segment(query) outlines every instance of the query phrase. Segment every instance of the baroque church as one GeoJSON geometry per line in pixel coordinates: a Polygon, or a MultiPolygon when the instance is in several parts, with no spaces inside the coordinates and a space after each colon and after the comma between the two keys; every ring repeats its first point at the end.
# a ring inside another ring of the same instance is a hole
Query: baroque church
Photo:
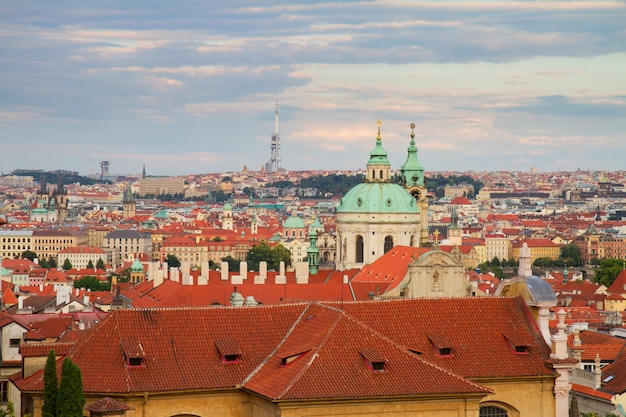
{"type": "Polygon", "coordinates": [[[362,267],[371,263],[398,245],[415,247],[426,246],[428,242],[428,200],[423,168],[418,159],[414,136],[415,125],[411,124],[411,138],[406,160],[400,170],[399,181],[392,176],[388,154],[383,147],[380,127],[382,122],[378,121],[378,130],[374,149],[370,153],[370,158],[366,166],[366,177],[361,184],[354,187],[342,198],[337,210],[337,270],[343,270],[362,267]]]}
{"type": "Polygon", "coordinates": [[[64,223],[68,215],[68,199],[67,192],[64,187],[62,176],[60,173],[58,176],[57,188],[51,193],[47,190],[46,176],[42,174],[40,182],[40,189],[38,190],[36,200],[30,210],[30,220],[45,223],[64,223]]]}

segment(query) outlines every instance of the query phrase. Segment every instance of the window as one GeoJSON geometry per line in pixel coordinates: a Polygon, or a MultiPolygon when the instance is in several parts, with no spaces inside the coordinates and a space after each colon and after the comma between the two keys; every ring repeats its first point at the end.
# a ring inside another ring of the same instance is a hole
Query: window
{"type": "Polygon", "coordinates": [[[363,237],[359,235],[356,239],[356,247],[355,249],[356,253],[356,257],[355,262],[360,263],[364,262],[364,246],[363,237]]]}
{"type": "Polygon", "coordinates": [[[392,249],[393,247],[393,238],[390,236],[386,236],[384,242],[384,253],[386,253],[392,249]]]}
{"type": "Polygon", "coordinates": [[[8,381],[0,381],[0,402],[5,404],[8,400],[8,381]]]}
{"type": "Polygon", "coordinates": [[[385,364],[387,360],[379,351],[373,348],[362,348],[359,352],[361,355],[366,366],[371,370],[380,372],[384,371],[385,364]]]}
{"type": "Polygon", "coordinates": [[[236,341],[232,340],[217,339],[215,342],[216,347],[220,355],[223,364],[231,364],[240,363],[242,355],[242,351],[240,347],[236,341]]]}
{"type": "Polygon", "coordinates": [[[12,338],[11,340],[10,338],[10,347],[19,347],[21,342],[21,339],[16,338],[12,338]]]}
{"type": "Polygon", "coordinates": [[[480,407],[479,416],[480,417],[507,417],[507,411],[504,409],[494,406],[487,406],[483,407],[480,407]]]}
{"type": "Polygon", "coordinates": [[[138,357],[132,357],[128,359],[128,366],[131,367],[140,367],[142,364],[142,358],[138,357]]]}

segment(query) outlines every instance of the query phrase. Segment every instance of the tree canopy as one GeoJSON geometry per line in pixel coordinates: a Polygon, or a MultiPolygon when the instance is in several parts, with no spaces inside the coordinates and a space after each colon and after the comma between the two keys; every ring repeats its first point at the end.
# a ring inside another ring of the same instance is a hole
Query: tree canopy
{"type": "Polygon", "coordinates": [[[23,259],[27,259],[31,261],[34,261],[34,259],[38,258],[37,254],[34,252],[30,250],[27,250],[23,251],[20,257],[23,259]]]}
{"type": "Polygon", "coordinates": [[[172,254],[168,254],[165,259],[165,261],[168,265],[169,268],[178,268],[182,265],[181,264],[180,260],[176,256],[172,254]]]}
{"type": "Polygon", "coordinates": [[[77,417],[83,415],[83,408],[85,404],[85,400],[83,390],[82,377],[80,369],[67,357],[63,360],[61,380],[59,385],[58,398],[63,400],[57,402],[56,417],[77,417]]]}
{"type": "Polygon", "coordinates": [[[68,259],[70,258],[66,258],[62,266],[63,270],[67,271],[71,269],[72,269],[72,265],[70,260],[68,259]]]}
{"type": "Polygon", "coordinates": [[[43,394],[42,417],[56,417],[56,413],[58,389],[58,381],[56,369],[56,355],[54,350],[50,350],[46,362],[44,370],[44,387],[43,394]]]}
{"type": "Polygon", "coordinates": [[[612,284],[620,273],[624,268],[624,260],[612,258],[609,258],[600,260],[600,266],[595,272],[594,281],[608,287],[612,284]]]}
{"type": "Polygon", "coordinates": [[[263,241],[252,247],[249,252],[246,259],[248,266],[251,270],[259,270],[259,265],[261,261],[266,261],[267,263],[268,270],[278,270],[281,261],[284,261],[286,266],[290,264],[291,256],[290,251],[280,244],[278,244],[271,248],[267,242],[263,241]]]}
{"type": "Polygon", "coordinates": [[[579,247],[573,243],[569,243],[561,248],[560,256],[564,261],[566,265],[571,266],[583,266],[583,261],[582,254],[579,247]]]}
{"type": "Polygon", "coordinates": [[[106,291],[110,290],[111,285],[109,281],[105,282],[100,281],[97,277],[93,276],[85,276],[84,278],[78,279],[74,281],[74,288],[79,288],[88,289],[92,291],[106,291]]]}

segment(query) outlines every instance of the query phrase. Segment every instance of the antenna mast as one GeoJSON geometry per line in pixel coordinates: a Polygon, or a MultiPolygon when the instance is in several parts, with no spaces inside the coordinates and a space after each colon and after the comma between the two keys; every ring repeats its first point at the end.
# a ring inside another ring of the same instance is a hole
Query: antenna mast
{"type": "Polygon", "coordinates": [[[282,157],[280,155],[280,147],[281,149],[280,139],[278,131],[278,99],[276,98],[275,123],[275,132],[271,138],[271,155],[269,163],[268,162],[270,172],[276,172],[280,171],[280,161],[282,161],[282,157]]]}

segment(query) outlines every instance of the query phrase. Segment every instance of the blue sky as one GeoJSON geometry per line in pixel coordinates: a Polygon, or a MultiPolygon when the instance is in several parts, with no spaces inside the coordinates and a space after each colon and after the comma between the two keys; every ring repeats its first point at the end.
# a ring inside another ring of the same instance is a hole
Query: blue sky
{"type": "Polygon", "coordinates": [[[366,1],[318,2],[307,0],[272,3],[264,1],[58,1],[2,2],[0,8],[0,170],[5,173],[17,168],[66,169],[87,173],[99,171],[98,161],[109,160],[111,173],[139,174],[144,163],[149,174],[172,175],[258,169],[270,158],[270,137],[274,130],[275,99],[279,101],[282,166],[287,169],[362,169],[374,144],[378,119],[382,119],[383,144],[395,169],[403,164],[413,122],[421,164],[428,170],[529,170],[532,165],[543,171],[586,169],[611,170],[626,169],[626,3],[622,1],[366,1]]]}

